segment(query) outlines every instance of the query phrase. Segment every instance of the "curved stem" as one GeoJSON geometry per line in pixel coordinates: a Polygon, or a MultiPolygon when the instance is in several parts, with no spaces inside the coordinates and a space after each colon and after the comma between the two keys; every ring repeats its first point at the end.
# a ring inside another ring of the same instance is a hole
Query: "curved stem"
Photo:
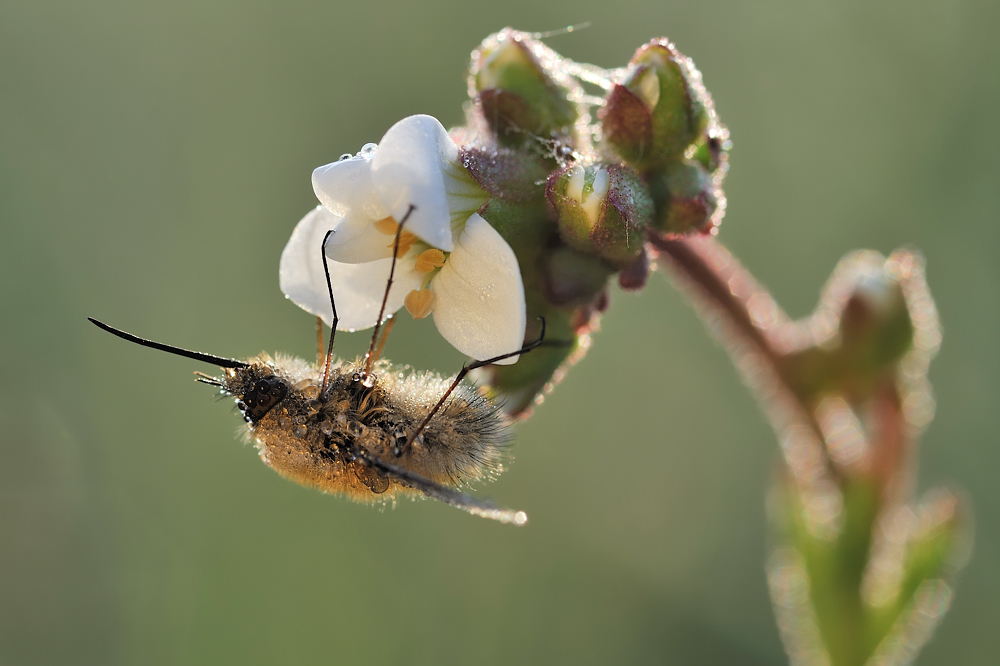
{"type": "Polygon", "coordinates": [[[812,407],[795,392],[781,361],[782,355],[774,345],[773,332],[781,322],[788,321],[765,288],[714,238],[704,237],[672,239],[651,235],[648,241],[657,253],[656,263],[688,287],[685,291],[704,312],[710,328],[723,344],[766,411],[778,435],[786,440],[781,443],[790,468],[800,482],[803,475],[814,477],[819,473],[834,479],[839,476],[826,448],[824,434],[812,407]],[[803,439],[808,439],[811,451],[804,462],[801,455],[803,439]]]}

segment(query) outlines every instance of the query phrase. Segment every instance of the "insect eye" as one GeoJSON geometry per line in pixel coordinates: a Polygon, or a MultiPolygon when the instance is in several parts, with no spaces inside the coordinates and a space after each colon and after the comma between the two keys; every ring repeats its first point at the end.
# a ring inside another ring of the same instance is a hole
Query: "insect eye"
{"type": "Polygon", "coordinates": [[[237,405],[243,413],[247,421],[251,423],[256,423],[287,396],[288,389],[284,383],[273,375],[259,380],[237,401],[237,405]]]}

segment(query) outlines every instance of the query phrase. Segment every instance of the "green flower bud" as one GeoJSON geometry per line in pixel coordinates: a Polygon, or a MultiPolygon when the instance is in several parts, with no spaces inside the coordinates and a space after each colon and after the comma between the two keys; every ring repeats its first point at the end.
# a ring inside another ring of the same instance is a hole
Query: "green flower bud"
{"type": "Polygon", "coordinates": [[[635,262],[643,250],[645,229],[652,215],[653,207],[647,188],[635,172],[623,165],[611,164],[594,164],[586,166],[575,164],[555,172],[549,177],[546,194],[551,208],[558,222],[560,236],[567,245],[583,253],[595,254],[615,269],[621,269],[635,262]]]}
{"type": "Polygon", "coordinates": [[[871,374],[898,362],[910,348],[913,342],[914,330],[901,285],[883,274],[861,276],[842,311],[840,324],[841,352],[861,374],[871,374]]]}
{"type": "Polygon", "coordinates": [[[713,176],[700,161],[692,159],[674,163],[661,170],[648,174],[647,179],[655,206],[655,214],[651,225],[658,230],[670,234],[710,233],[720,223],[725,210],[726,201],[720,186],[724,170],[719,168],[713,176]]]}
{"type": "Polygon", "coordinates": [[[701,81],[701,75],[691,60],[681,54],[667,40],[654,40],[638,50],[629,65],[629,70],[624,80],[613,87],[600,114],[604,139],[623,158],[642,172],[683,158],[690,147],[704,135],[715,118],[711,100],[701,81]]]}
{"type": "Polygon", "coordinates": [[[517,32],[508,28],[487,39],[473,55],[469,79],[470,96],[479,101],[483,118],[502,144],[517,146],[534,137],[569,136],[577,117],[577,106],[570,101],[568,88],[557,80],[560,76],[553,70],[547,69],[543,63],[551,59],[549,49],[526,33],[517,32]]]}
{"type": "Polygon", "coordinates": [[[906,290],[925,293],[917,257],[905,252],[895,254],[887,260],[870,251],[852,254],[840,262],[816,312],[827,311],[837,316],[836,336],[816,340],[809,346],[788,354],[780,361],[786,378],[799,395],[811,399],[830,394],[842,394],[855,404],[868,399],[879,385],[901,369],[901,364],[914,347],[919,336],[924,355],[932,352],[936,320],[921,309],[918,296],[911,294],[908,301],[906,290]]]}

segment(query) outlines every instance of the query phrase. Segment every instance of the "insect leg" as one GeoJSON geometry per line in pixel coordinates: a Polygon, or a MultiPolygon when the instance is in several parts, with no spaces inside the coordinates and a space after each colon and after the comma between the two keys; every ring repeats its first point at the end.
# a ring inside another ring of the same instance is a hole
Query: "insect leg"
{"type": "Polygon", "coordinates": [[[316,321],[316,330],[318,350],[317,354],[317,364],[323,364],[324,360],[324,348],[323,322],[321,317],[317,316],[316,321]]]}
{"type": "Polygon", "coordinates": [[[499,361],[531,351],[541,345],[545,337],[546,325],[544,317],[538,317],[541,321],[541,332],[537,339],[516,351],[504,354],[488,359],[473,362],[463,366],[450,386],[413,433],[407,439],[403,446],[396,449],[394,453],[399,456],[409,448],[454,391],[470,371],[499,361]]]}
{"type": "Polygon", "coordinates": [[[522,511],[517,511],[500,507],[489,501],[477,498],[452,488],[437,483],[423,476],[401,468],[355,449],[354,454],[363,459],[372,467],[403,484],[420,492],[429,497],[474,515],[510,524],[521,525],[527,523],[527,515],[522,511]]]}
{"type": "Polygon", "coordinates": [[[393,280],[398,254],[400,239],[404,225],[416,207],[411,203],[405,214],[398,224],[393,247],[392,261],[390,267],[390,271],[379,314],[374,329],[371,343],[368,351],[366,355],[366,362],[363,375],[367,376],[370,372],[373,361],[376,344],[385,311],[388,297],[393,280]]]}
{"type": "Polygon", "coordinates": [[[381,358],[387,338],[396,320],[394,316],[390,315],[387,319],[381,339],[375,351],[373,358],[373,362],[381,358]]]}
{"type": "MultiPolygon", "coordinates": [[[[335,336],[339,320],[336,309],[329,269],[328,260],[325,250],[326,245],[330,237],[336,230],[329,230],[324,236],[320,249],[322,257],[325,276],[331,303],[332,313],[331,332],[324,366],[323,379],[321,387],[320,396],[325,395],[329,377],[329,373],[335,336]]],[[[322,347],[321,341],[322,337],[321,324],[319,325],[320,351],[322,347]]]]}

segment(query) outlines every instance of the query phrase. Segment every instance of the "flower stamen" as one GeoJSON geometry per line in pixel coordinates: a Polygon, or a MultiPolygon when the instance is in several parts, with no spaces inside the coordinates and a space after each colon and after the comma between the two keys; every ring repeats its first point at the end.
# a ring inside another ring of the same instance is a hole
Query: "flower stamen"
{"type": "Polygon", "coordinates": [[[416,259],[415,269],[418,273],[425,274],[443,266],[446,259],[445,254],[440,250],[435,248],[431,248],[422,252],[416,259]]]}
{"type": "Polygon", "coordinates": [[[404,305],[406,309],[415,319],[419,319],[427,317],[431,312],[433,308],[434,293],[429,289],[411,290],[404,299],[404,305]]]}
{"type": "MultiPolygon", "coordinates": [[[[411,233],[406,231],[402,231],[399,236],[398,256],[402,256],[406,255],[412,247],[419,239],[418,237],[411,233]]],[[[395,239],[385,247],[391,248],[395,247],[396,242],[395,239]]]]}
{"type": "Polygon", "coordinates": [[[394,236],[398,229],[398,224],[392,216],[379,219],[373,223],[373,227],[379,232],[386,235],[394,236]]]}

